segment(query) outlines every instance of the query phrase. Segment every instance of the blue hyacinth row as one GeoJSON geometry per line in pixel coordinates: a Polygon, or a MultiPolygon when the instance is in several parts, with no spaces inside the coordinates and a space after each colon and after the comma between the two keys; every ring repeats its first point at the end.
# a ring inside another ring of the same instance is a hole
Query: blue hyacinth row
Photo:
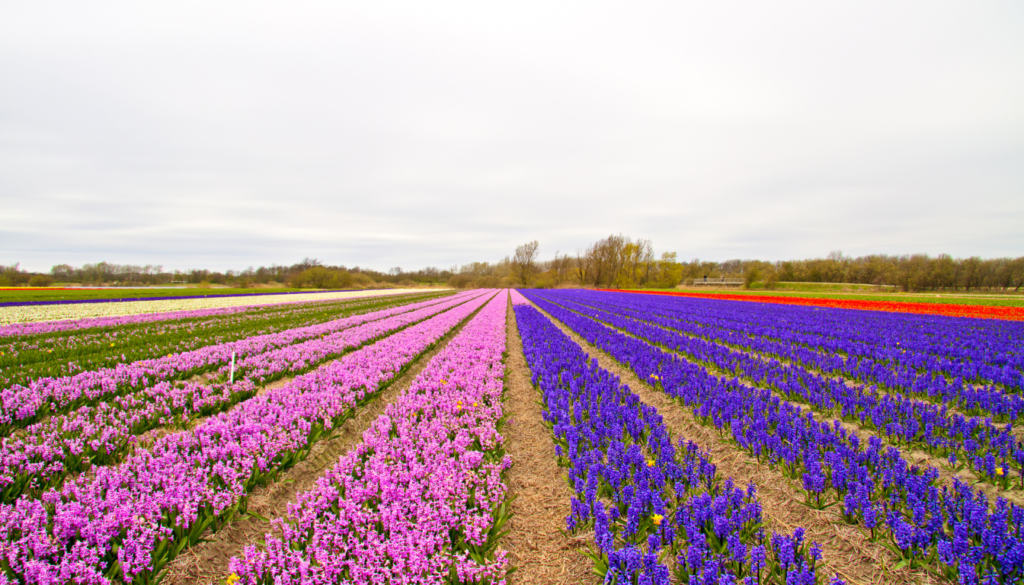
{"type": "Polygon", "coordinates": [[[1024,323],[899,314],[879,316],[877,312],[795,307],[672,297],[639,297],[635,294],[590,292],[573,295],[572,299],[596,308],[603,308],[718,343],[779,358],[828,375],[837,375],[952,407],[970,414],[993,417],[998,423],[1024,419],[1024,357],[1016,355],[1024,334],[1024,323]],[[966,344],[974,350],[954,352],[936,338],[936,331],[957,332],[959,337],[944,342],[966,344]],[[902,330],[908,334],[893,339],[891,329],[902,330]],[[916,327],[907,327],[904,321],[916,322],[916,327]]]}
{"type": "Polygon", "coordinates": [[[640,337],[647,341],[680,353],[687,359],[748,380],[755,385],[773,390],[785,398],[807,404],[818,412],[860,424],[895,443],[921,449],[935,456],[948,458],[952,470],[968,466],[983,480],[1005,489],[1013,488],[1024,489],[1024,443],[1015,434],[1012,426],[996,426],[992,420],[950,412],[946,407],[876,390],[812,372],[797,365],[783,363],[771,357],[754,355],[703,339],[689,336],[672,329],[676,322],[667,319],[651,317],[641,320],[642,312],[614,306],[614,302],[605,304],[607,311],[576,301],[577,295],[561,293],[549,298],[572,310],[640,337]]]}
{"type": "Polygon", "coordinates": [[[533,307],[514,307],[527,362],[545,403],[544,418],[553,431],[559,463],[568,468],[569,481],[577,496],[571,499],[567,528],[571,533],[593,530],[596,550],[589,554],[605,583],[630,584],[668,584],[673,576],[678,582],[709,585],[732,584],[778,584],[811,585],[818,582],[815,564],[820,558],[819,548],[805,541],[802,528],[789,535],[774,534],[768,539],[762,526],[761,508],[753,484],[743,491],[729,479],[722,482],[709,458],[692,442],[680,441],[677,450],[656,409],[642,403],[618,378],[587,358],[587,354],[533,307]]]}

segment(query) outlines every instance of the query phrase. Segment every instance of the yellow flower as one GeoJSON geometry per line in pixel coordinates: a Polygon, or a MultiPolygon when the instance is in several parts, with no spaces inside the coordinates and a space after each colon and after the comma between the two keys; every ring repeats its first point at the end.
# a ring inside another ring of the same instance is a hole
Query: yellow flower
{"type": "Polygon", "coordinates": [[[240,580],[240,578],[236,573],[232,573],[231,575],[227,577],[226,582],[227,585],[232,585],[235,583],[240,580]]]}
{"type": "Polygon", "coordinates": [[[653,524],[659,527],[664,518],[662,515],[656,514],[652,516],[653,524]]]}
{"type": "Polygon", "coordinates": [[[115,345],[116,344],[112,343],[111,342],[110,347],[114,347],[115,345]]]}
{"type": "Polygon", "coordinates": [[[996,475],[1001,476],[1005,475],[1005,471],[1003,467],[996,467],[995,469],[996,475]]]}
{"type": "Polygon", "coordinates": [[[447,383],[447,381],[443,379],[441,381],[440,379],[440,383],[443,385],[446,385],[447,383]]]}
{"type": "Polygon", "coordinates": [[[479,406],[477,402],[474,402],[473,405],[473,407],[477,407],[479,406]]]}
{"type": "Polygon", "coordinates": [[[652,459],[647,459],[647,461],[646,462],[648,467],[654,467],[655,465],[655,461],[652,459]]]}

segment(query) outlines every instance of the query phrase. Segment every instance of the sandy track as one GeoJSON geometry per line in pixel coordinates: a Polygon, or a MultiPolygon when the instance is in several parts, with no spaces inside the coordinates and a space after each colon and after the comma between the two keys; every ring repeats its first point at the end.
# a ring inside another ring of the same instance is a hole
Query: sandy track
{"type": "Polygon", "coordinates": [[[513,585],[600,583],[592,571],[592,563],[579,552],[591,542],[590,534],[570,539],[563,534],[570,498],[574,495],[561,468],[557,465],[551,432],[543,423],[539,392],[532,385],[514,315],[510,304],[507,321],[507,349],[505,387],[505,408],[512,416],[504,429],[505,444],[514,464],[505,477],[511,494],[517,497],[511,507],[513,515],[509,525],[510,532],[504,537],[502,544],[509,553],[510,563],[518,568],[509,581],[513,585]]]}

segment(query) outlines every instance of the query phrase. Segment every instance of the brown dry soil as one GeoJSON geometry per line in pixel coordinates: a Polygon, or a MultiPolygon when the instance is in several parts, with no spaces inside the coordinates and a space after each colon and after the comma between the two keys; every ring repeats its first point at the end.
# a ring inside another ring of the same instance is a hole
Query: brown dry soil
{"type": "Polygon", "coordinates": [[[507,319],[507,348],[505,386],[505,407],[511,418],[504,428],[505,445],[514,463],[505,478],[511,494],[515,496],[508,534],[503,538],[502,545],[508,551],[510,564],[517,568],[509,580],[511,585],[563,585],[600,582],[592,570],[593,564],[579,552],[590,544],[592,533],[569,538],[562,533],[569,510],[569,499],[574,495],[561,468],[557,465],[551,433],[543,423],[539,392],[532,385],[530,372],[526,363],[514,314],[510,304],[507,319]]]}
{"type": "MultiPolygon", "coordinates": [[[[358,411],[355,416],[344,422],[332,438],[315,444],[307,458],[279,476],[278,480],[267,486],[258,487],[250,495],[248,510],[268,519],[274,519],[287,513],[288,504],[294,502],[298,493],[312,488],[318,478],[335,464],[346,453],[362,441],[363,434],[397,396],[406,390],[434,356],[439,353],[475,314],[475,312],[438,342],[435,347],[412,362],[409,369],[358,411]]],[[[252,515],[230,524],[213,534],[207,532],[204,536],[208,541],[187,549],[170,563],[161,584],[166,585],[182,585],[219,583],[226,578],[230,559],[242,556],[245,546],[261,544],[266,534],[280,532],[270,524],[252,515]]],[[[268,385],[268,389],[286,384],[286,379],[268,385]]]]}
{"type": "Polygon", "coordinates": [[[894,569],[896,560],[890,551],[866,538],[866,530],[844,523],[834,510],[814,510],[804,505],[802,490],[799,485],[728,442],[715,431],[694,419],[689,409],[662,392],[641,381],[627,368],[599,349],[591,345],[546,312],[541,311],[604,368],[616,375],[647,404],[657,409],[675,440],[684,439],[691,440],[710,453],[713,462],[723,477],[731,477],[740,487],[752,483],[758,486],[758,499],[762,506],[766,530],[791,533],[796,527],[803,527],[809,540],[819,543],[823,551],[824,576],[837,574],[851,585],[902,583],[928,584],[942,582],[926,572],[894,569]]]}

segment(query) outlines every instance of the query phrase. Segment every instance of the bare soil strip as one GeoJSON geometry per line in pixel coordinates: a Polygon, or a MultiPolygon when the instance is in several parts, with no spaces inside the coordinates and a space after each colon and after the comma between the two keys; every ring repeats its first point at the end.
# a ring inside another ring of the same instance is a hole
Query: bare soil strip
{"type": "Polygon", "coordinates": [[[791,532],[797,527],[803,527],[809,540],[819,543],[823,551],[824,575],[837,574],[851,585],[903,583],[918,583],[923,585],[942,582],[926,572],[894,568],[895,560],[892,553],[879,544],[869,542],[863,529],[845,523],[834,510],[814,510],[804,505],[802,490],[795,482],[731,444],[712,429],[696,421],[687,409],[662,392],[639,380],[632,372],[601,350],[591,345],[555,318],[536,307],[605,369],[615,374],[637,394],[643,402],[657,409],[675,440],[682,438],[693,441],[711,454],[712,460],[723,477],[731,477],[740,487],[753,482],[758,488],[758,498],[762,506],[766,531],[791,532]]]}
{"type": "Polygon", "coordinates": [[[580,553],[592,539],[589,534],[572,538],[563,534],[570,499],[574,494],[568,484],[566,475],[557,464],[550,430],[543,423],[540,396],[532,384],[530,372],[525,359],[515,317],[510,304],[507,319],[507,347],[505,389],[505,407],[511,418],[504,428],[505,446],[515,463],[505,476],[511,495],[517,496],[511,507],[512,511],[508,534],[503,538],[502,544],[509,554],[510,564],[518,568],[509,580],[512,585],[563,585],[600,582],[592,570],[593,564],[580,553]]]}
{"type": "MultiPolygon", "coordinates": [[[[282,474],[273,484],[256,488],[249,496],[248,510],[270,520],[286,514],[288,505],[294,502],[297,493],[311,489],[322,474],[336,464],[338,459],[363,440],[363,434],[368,428],[400,394],[406,390],[434,356],[447,346],[451,339],[475,316],[474,312],[439,341],[434,348],[414,360],[407,371],[382,391],[378,393],[351,418],[345,421],[331,439],[314,444],[307,458],[282,474]]],[[[219,583],[226,578],[230,559],[235,556],[241,556],[246,546],[261,544],[266,534],[280,532],[271,524],[253,515],[229,524],[214,534],[207,532],[204,536],[208,541],[187,549],[170,563],[161,584],[170,585],[183,585],[219,583]]],[[[284,385],[287,381],[278,381],[267,386],[284,385]]]]}

